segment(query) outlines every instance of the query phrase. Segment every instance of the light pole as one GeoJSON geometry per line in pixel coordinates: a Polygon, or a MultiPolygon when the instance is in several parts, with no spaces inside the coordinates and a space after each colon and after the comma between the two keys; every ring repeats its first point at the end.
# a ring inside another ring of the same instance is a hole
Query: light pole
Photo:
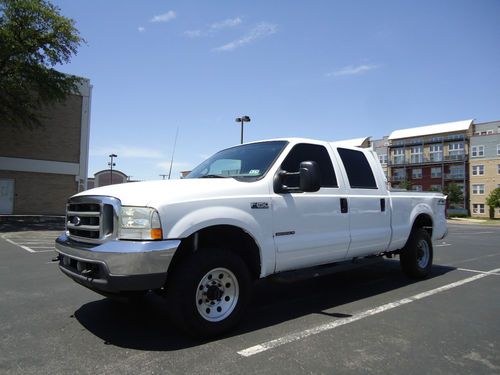
{"type": "Polygon", "coordinates": [[[241,138],[240,143],[243,144],[243,131],[244,123],[246,122],[250,122],[251,120],[249,116],[243,116],[235,119],[235,121],[241,123],[241,138]]]}
{"type": "Polygon", "coordinates": [[[113,166],[117,165],[113,162],[113,158],[115,158],[118,156],[115,154],[111,154],[109,155],[110,159],[110,163],[109,161],[108,164],[110,167],[110,185],[112,185],[113,177],[113,166]]]}

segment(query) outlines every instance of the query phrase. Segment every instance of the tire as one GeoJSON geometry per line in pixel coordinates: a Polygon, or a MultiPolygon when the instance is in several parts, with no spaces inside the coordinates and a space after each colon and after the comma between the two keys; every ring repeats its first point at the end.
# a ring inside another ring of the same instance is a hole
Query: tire
{"type": "Polygon", "coordinates": [[[218,336],[232,329],[239,321],[250,297],[252,284],[250,274],[246,265],[239,256],[229,251],[220,249],[202,249],[191,255],[178,264],[167,284],[167,298],[172,319],[174,324],[190,335],[197,337],[211,337],[218,336]]]}
{"type": "Polygon", "coordinates": [[[407,243],[400,253],[400,263],[403,271],[408,277],[416,279],[425,279],[430,275],[432,267],[433,255],[433,251],[432,242],[429,233],[425,230],[421,228],[413,230],[407,243]]]}

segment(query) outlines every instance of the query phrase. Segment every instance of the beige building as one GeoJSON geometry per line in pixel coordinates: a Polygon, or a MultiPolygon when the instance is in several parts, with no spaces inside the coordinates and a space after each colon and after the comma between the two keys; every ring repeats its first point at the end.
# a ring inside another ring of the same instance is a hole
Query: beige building
{"type": "Polygon", "coordinates": [[[113,168],[112,172],[109,168],[95,173],[93,178],[88,178],[88,184],[87,188],[90,189],[113,184],[119,184],[129,182],[136,182],[134,181],[130,181],[129,176],[122,172],[113,168]]]}
{"type": "Polygon", "coordinates": [[[29,130],[14,126],[0,126],[0,214],[35,215],[64,215],[67,197],[86,189],[87,179],[90,120],[91,86],[89,80],[84,80],[78,94],[70,95],[66,101],[47,109],[43,115],[43,126],[34,130],[29,130]]]}
{"type": "MultiPolygon", "coordinates": [[[[495,188],[500,187],[500,121],[482,123],[474,124],[474,132],[470,142],[470,146],[471,150],[469,168],[471,194],[470,199],[470,211],[472,216],[483,217],[489,217],[489,207],[486,203],[486,199],[495,188]]],[[[494,218],[500,218],[500,209],[496,208],[494,214],[494,218]]]]}

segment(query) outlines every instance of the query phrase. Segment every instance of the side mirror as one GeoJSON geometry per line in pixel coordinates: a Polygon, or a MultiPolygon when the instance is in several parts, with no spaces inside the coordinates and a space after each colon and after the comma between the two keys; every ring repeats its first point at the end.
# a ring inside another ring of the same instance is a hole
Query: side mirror
{"type": "Polygon", "coordinates": [[[321,185],[320,182],[320,172],[318,164],[314,161],[305,161],[301,162],[299,171],[300,181],[300,190],[307,192],[315,192],[319,190],[321,185]]]}
{"type": "Polygon", "coordinates": [[[299,172],[287,172],[283,170],[279,171],[274,177],[274,192],[280,194],[280,193],[301,192],[314,192],[319,190],[321,185],[320,180],[320,172],[318,164],[313,161],[306,161],[300,163],[299,172]],[[295,176],[299,179],[293,184],[298,183],[299,186],[293,187],[285,185],[284,183],[287,177],[295,176]]]}

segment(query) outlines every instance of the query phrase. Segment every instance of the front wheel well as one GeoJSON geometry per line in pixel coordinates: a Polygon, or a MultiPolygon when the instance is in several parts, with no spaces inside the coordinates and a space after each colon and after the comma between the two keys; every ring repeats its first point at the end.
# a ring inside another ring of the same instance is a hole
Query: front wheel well
{"type": "Polygon", "coordinates": [[[210,251],[211,248],[218,248],[227,250],[235,253],[242,258],[249,270],[250,274],[253,279],[259,279],[261,270],[261,263],[260,250],[253,237],[241,228],[230,225],[217,225],[202,229],[183,239],[170,264],[167,279],[167,286],[169,277],[178,264],[191,254],[197,251],[210,251]]]}

